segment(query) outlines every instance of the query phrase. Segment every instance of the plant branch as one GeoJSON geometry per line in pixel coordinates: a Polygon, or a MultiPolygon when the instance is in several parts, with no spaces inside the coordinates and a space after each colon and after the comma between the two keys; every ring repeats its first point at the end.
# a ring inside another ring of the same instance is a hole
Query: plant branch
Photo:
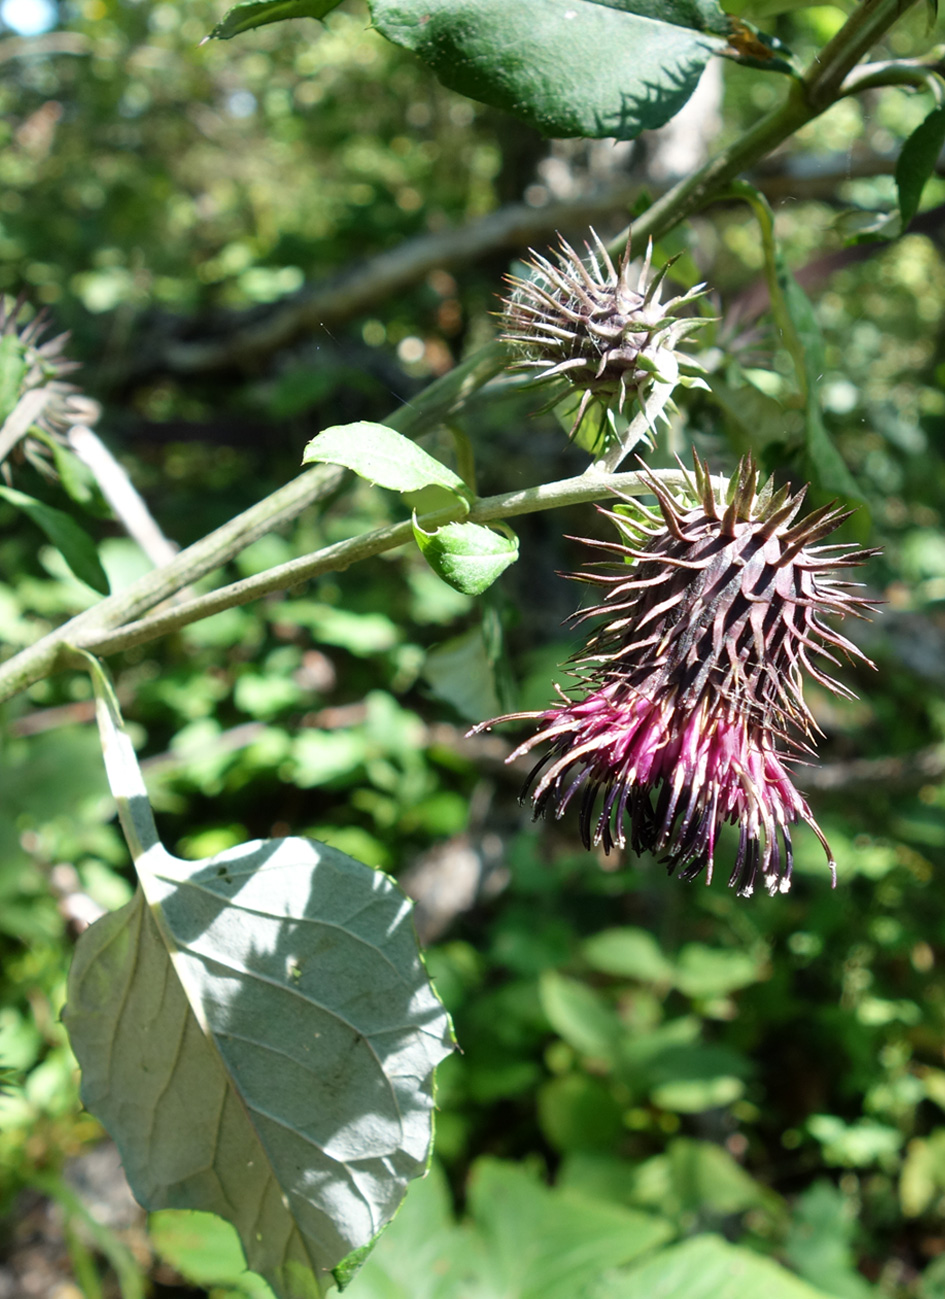
{"type": "Polygon", "coordinates": [[[765,276],[773,319],[782,344],[791,357],[802,406],[806,408],[809,397],[809,386],[803,342],[788,307],[778,273],[778,253],[775,239],[773,210],[765,197],[748,182],[739,180],[732,183],[729,192],[732,196],[744,200],[751,208],[759,224],[764,260],[765,276]]]}
{"type": "MultiPolygon", "coordinates": [[[[344,480],[345,470],[331,466],[320,466],[309,470],[179,554],[174,559],[82,613],[0,666],[0,700],[7,698],[55,670],[64,642],[84,643],[88,632],[111,630],[139,617],[187,586],[226,563],[256,539],[292,521],[310,505],[332,493],[344,480]]],[[[414,437],[447,419],[471,394],[503,369],[508,360],[504,346],[497,343],[486,346],[389,417],[387,423],[406,436],[414,437]]]]}
{"type": "Polygon", "coordinates": [[[803,79],[807,100],[816,113],[822,112],[846,93],[842,85],[855,66],[910,6],[915,0],[866,0],[854,8],[843,27],[814,58],[803,79]]]}
{"type": "MultiPolygon", "coordinates": [[[[114,629],[100,626],[79,626],[76,618],[57,634],[56,656],[67,645],[99,654],[110,654],[142,644],[225,609],[241,605],[275,591],[284,590],[329,572],[336,572],[413,540],[412,522],[404,521],[340,542],[186,602],[164,612],[114,629]]],[[[487,523],[553,508],[594,501],[616,494],[625,496],[640,495],[652,490],[640,473],[589,476],[585,474],[547,484],[478,500],[464,517],[465,522],[487,523]]],[[[0,670],[0,701],[43,674],[37,663],[28,663],[17,672],[37,673],[25,681],[6,680],[0,670]]],[[[458,507],[437,511],[418,520],[427,532],[458,517],[458,507]]],[[[655,470],[652,475],[669,487],[685,487],[688,477],[682,470],[655,470]]],[[[727,480],[718,479],[716,485],[723,489],[727,480]]],[[[17,657],[23,660],[29,650],[17,657]]]]}
{"type": "MultiPolygon", "coordinates": [[[[704,166],[669,190],[633,223],[630,231],[635,241],[658,237],[698,210],[730,185],[736,178],[847,93],[842,83],[862,57],[915,0],[862,0],[842,28],[813,60],[800,82],[791,82],[785,101],[712,158],[704,166]]],[[[626,232],[613,241],[612,247],[619,250],[626,241],[626,232]]]]}

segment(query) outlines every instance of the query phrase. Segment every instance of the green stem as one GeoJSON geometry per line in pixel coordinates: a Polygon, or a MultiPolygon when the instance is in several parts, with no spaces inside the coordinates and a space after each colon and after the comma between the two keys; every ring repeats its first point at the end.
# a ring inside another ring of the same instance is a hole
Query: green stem
{"type": "Polygon", "coordinates": [[[854,67],[911,5],[915,0],[866,0],[856,5],[847,21],[840,30],[814,58],[803,79],[808,102],[814,110],[814,115],[822,112],[845,94],[843,83],[854,67]]]}
{"type": "Polygon", "coordinates": [[[786,302],[782,282],[779,276],[780,260],[774,234],[774,214],[766,197],[746,181],[734,181],[727,193],[733,197],[744,200],[752,209],[759,223],[764,257],[765,275],[775,325],[782,344],[791,356],[802,407],[807,408],[809,393],[808,376],[804,346],[786,302]]]}
{"type": "MultiPolygon", "coordinates": [[[[344,481],[345,471],[332,466],[319,466],[303,474],[176,556],[172,561],[148,573],[121,592],[102,601],[71,620],[0,666],[0,699],[6,699],[55,670],[64,643],[83,644],[90,632],[111,630],[136,619],[187,586],[225,564],[256,539],[292,521],[309,506],[333,492],[344,481]]],[[[485,347],[390,416],[386,422],[405,435],[414,437],[442,422],[474,392],[508,364],[505,346],[495,343],[485,347]]]]}
{"type": "Polygon", "coordinates": [[[942,79],[943,70],[940,59],[930,62],[918,60],[887,61],[859,66],[842,83],[842,94],[848,97],[868,90],[893,86],[908,86],[927,91],[933,96],[937,107],[941,107],[945,99],[945,90],[942,79]]]}
{"type": "MultiPolygon", "coordinates": [[[[703,167],[668,191],[632,224],[630,232],[633,240],[657,239],[724,191],[738,176],[849,92],[842,84],[858,61],[916,0],[865,0],[858,4],[842,28],[815,58],[799,82],[791,82],[785,101],[712,158],[703,167]]],[[[626,231],[613,245],[619,248],[626,242],[626,231]]]]}
{"type": "MultiPolygon", "coordinates": [[[[241,605],[275,591],[288,589],[324,574],[343,570],[355,563],[412,541],[412,523],[405,520],[341,542],[178,605],[167,611],[112,630],[88,628],[69,637],[71,647],[106,656],[152,640],[225,609],[241,605]]],[[[644,494],[650,490],[644,477],[637,473],[588,476],[584,474],[549,484],[478,500],[463,520],[482,524],[544,510],[599,500],[617,493],[626,496],[644,494]]],[[[418,521],[428,532],[458,517],[455,506],[425,516],[418,521]]],[[[653,476],[671,488],[685,487],[688,477],[682,470],[655,470],[653,476]]],[[[16,689],[0,679],[0,701],[16,689]]],[[[63,662],[67,661],[70,646],[62,648],[63,662]]],[[[727,481],[719,479],[717,484],[723,488],[727,481]]]]}

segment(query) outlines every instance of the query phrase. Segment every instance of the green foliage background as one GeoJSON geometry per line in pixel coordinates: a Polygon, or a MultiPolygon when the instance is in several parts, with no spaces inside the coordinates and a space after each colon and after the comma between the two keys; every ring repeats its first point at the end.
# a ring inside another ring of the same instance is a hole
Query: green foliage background
{"type": "MultiPolygon", "coordinates": [[[[436,937],[427,961],[464,1049],[439,1070],[438,1162],[354,1283],[352,1295],[649,1295],[645,1254],[660,1244],[682,1251],[679,1277],[733,1275],[725,1240],[786,1265],[825,1295],[945,1296],[945,911],[938,873],[945,863],[945,620],[943,323],[942,182],[931,181],[914,231],[889,244],[843,247],[843,210],[891,208],[893,151],[927,113],[928,101],[903,89],[844,101],[798,135],[787,162],[832,182],[770,189],[785,261],[805,279],[826,344],[820,386],[828,431],[855,478],[883,553],[866,575],[884,608],[858,635],[880,671],[847,670],[861,700],[847,705],[812,691],[836,787],[811,794],[840,864],[833,892],[815,842],[803,836],[791,895],[740,902],[718,881],[708,889],[667,880],[655,862],[599,861],[579,850],[573,824],[533,827],[515,801],[517,777],[462,732],[499,707],[493,684],[469,679],[463,656],[501,635],[509,656],[497,690],[540,707],[572,643],[561,623],[578,597],[555,573],[581,564],[582,550],[562,537],[602,528],[586,508],[524,521],[520,559],[479,607],[434,578],[417,554],[395,553],[289,594],[225,613],[111,663],[170,849],[195,858],[255,836],[308,833],[392,874],[477,852],[484,886],[436,937]],[[458,656],[465,696],[444,664],[442,645],[458,656]],[[858,178],[858,159],[880,159],[876,174],[858,178]]],[[[73,1],[61,15],[71,47],[22,50],[13,34],[0,38],[0,292],[26,294],[72,332],[85,390],[105,405],[99,431],[124,462],[169,536],[185,545],[295,474],[306,440],[328,425],[383,416],[489,336],[505,251],[430,276],[354,318],[214,371],[190,373],[168,346],[226,333],[228,313],[255,311],[412,237],[477,218],[521,196],[549,147],[535,132],[438,86],[411,56],[370,33],[365,9],[347,3],[326,22],[270,26],[227,44],[197,45],[221,15],[218,6],[73,1]]],[[[0,1189],[11,1249],[29,1188],[43,1188],[103,1133],[78,1106],[74,1063],[58,1019],[74,933],[63,898],[77,892],[110,909],[130,896],[130,871],[105,790],[84,677],[56,676],[5,707],[0,766],[0,1063],[13,1074],[0,1104],[0,1189]]],[[[692,436],[721,469],[747,447],[803,473],[797,412],[777,404],[791,385],[767,317],[749,309],[763,263],[757,225],[745,204],[717,205],[666,240],[658,255],[683,252],[676,274],[711,283],[720,320],[708,347],[714,394],[691,394],[657,464],[692,436]]],[[[0,501],[0,638],[11,651],[94,600],[26,520],[0,501]]],[[[580,471],[582,455],[515,388],[466,417],[483,495],[580,471]]],[[[395,496],[358,484],[240,556],[237,577],[404,515],[395,496]]],[[[841,10],[825,5],[776,14],[751,11],[803,57],[840,25],[841,10]]],[[[778,85],[742,67],[725,68],[724,136],[771,106],[778,85]]],[[[217,1261],[201,1273],[167,1222],[154,1224],[154,1248],[196,1280],[249,1294],[253,1283],[217,1261]]],[[[113,589],[143,570],[136,547],[106,518],[91,522],[113,589]]],[[[917,12],[888,38],[898,57],[934,42],[917,12]]],[[[760,1271],[744,1281],[757,1293],[812,1294],[785,1274],[760,1271]]],[[[62,507],[62,491],[19,463],[14,485],[62,507]]],[[[83,1247],[112,1260],[91,1267],[111,1295],[120,1247],[97,1238],[83,1247]]],[[[453,442],[445,430],[428,447],[449,459],[453,442]]]]}

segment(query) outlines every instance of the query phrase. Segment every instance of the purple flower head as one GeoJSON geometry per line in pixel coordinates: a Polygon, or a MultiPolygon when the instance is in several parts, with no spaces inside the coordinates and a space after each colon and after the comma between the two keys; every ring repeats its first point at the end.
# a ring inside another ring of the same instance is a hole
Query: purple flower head
{"type": "Polygon", "coordinates": [[[826,673],[822,663],[838,663],[836,652],[866,661],[860,650],[823,621],[824,615],[863,615],[870,603],[835,574],[875,554],[846,545],[818,545],[848,514],[829,505],[794,523],[806,491],[757,489],[757,471],[749,458],[742,461],[723,501],[717,497],[705,465],[696,456],[689,503],[674,499],[654,477],[647,479],[661,513],[635,508],[634,516],[602,510],[620,533],[620,541],[587,543],[615,557],[578,576],[604,590],[603,602],[577,615],[577,622],[603,617],[575,662],[583,693],[576,699],[559,690],[559,700],[547,710],[495,720],[533,719],[540,728],[513,753],[513,759],[544,744],[550,746],[525,781],[538,817],[552,808],[558,819],[578,799],[584,845],[652,852],[685,878],[712,874],[719,827],[726,822],[739,826],[739,848],[729,883],[747,896],[759,876],[770,894],[789,889],[792,867],[791,825],[805,821],[821,840],[835,879],[833,854],[785,765],[811,753],[816,726],[803,697],[803,672],[838,695],[851,698],[853,693],[826,673]]]}
{"type": "Polygon", "coordinates": [[[570,434],[575,435],[594,404],[602,410],[605,422],[617,429],[618,417],[635,401],[643,406],[657,384],[667,389],[653,414],[658,414],[676,383],[687,383],[701,368],[681,351],[689,335],[707,322],[686,312],[690,305],[704,293],[703,284],[663,303],[659,293],[670,262],[651,275],[651,248],[640,269],[631,264],[629,240],[617,266],[595,231],[591,230],[593,243],[585,242],[585,259],[560,235],[554,261],[531,250],[527,278],[508,276],[509,296],[503,300],[503,339],[520,353],[515,367],[531,370],[537,381],[564,380],[579,397],[570,434]]]}

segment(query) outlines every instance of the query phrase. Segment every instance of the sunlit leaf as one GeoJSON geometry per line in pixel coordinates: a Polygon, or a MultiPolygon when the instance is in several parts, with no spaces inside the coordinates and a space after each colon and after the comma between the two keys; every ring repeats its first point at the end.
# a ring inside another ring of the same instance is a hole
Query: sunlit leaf
{"type": "Polygon", "coordinates": [[[665,1243],[674,1230],[664,1219],[597,1198],[546,1188],[530,1170],[495,1159],[480,1159],[471,1170],[468,1203],[471,1218],[459,1225],[453,1220],[447,1181],[435,1165],[427,1182],[417,1186],[367,1262],[352,1291],[359,1299],[534,1299],[570,1299],[587,1293],[586,1287],[592,1279],[665,1243]]]}
{"type": "Polygon", "coordinates": [[[415,52],[448,87],[518,116],[548,136],[631,139],[668,121],[690,97],[711,53],[723,51],[731,24],[714,0],[532,0],[527,4],[498,0],[369,0],[375,26],[386,38],[415,52]]]}
{"type": "Polygon", "coordinates": [[[262,1278],[246,1270],[245,1259],[235,1227],[214,1214],[179,1210],[162,1210],[151,1215],[148,1224],[149,1241],[158,1256],[168,1262],[189,1282],[203,1286],[231,1286],[235,1292],[253,1299],[271,1299],[272,1291],[262,1278]]]}
{"type": "Polygon", "coordinates": [[[663,953],[655,937],[647,931],[636,927],[626,927],[606,929],[586,940],[583,947],[583,955],[592,968],[610,974],[655,983],[672,983],[674,976],[673,965],[663,953]]]}
{"type": "Polygon", "coordinates": [[[431,533],[427,532],[414,520],[414,535],[420,550],[434,572],[457,590],[470,595],[481,595],[518,557],[519,550],[518,539],[512,535],[496,532],[481,525],[469,523],[450,523],[431,533]]]}
{"type": "Polygon", "coordinates": [[[469,1208],[485,1240],[490,1273],[497,1279],[491,1292],[496,1295],[513,1295],[520,1299],[571,1299],[581,1292],[590,1277],[632,1259],[666,1241],[671,1230],[663,1220],[616,1205],[571,1194],[549,1191],[526,1169],[492,1159],[483,1159],[475,1166],[469,1188],[469,1208]]]}
{"type": "Polygon", "coordinates": [[[828,1292],[815,1289],[772,1261],[750,1250],[733,1245],[714,1235],[701,1235],[664,1250],[620,1276],[613,1275],[589,1292],[589,1299],[652,1299],[657,1295],[662,1299],[760,1299],[827,1299],[828,1292]]]}
{"type": "Polygon", "coordinates": [[[401,492],[416,491],[429,486],[439,486],[462,498],[471,499],[471,492],[457,475],[406,437],[383,425],[367,422],[356,423],[325,429],[308,443],[303,454],[303,463],[330,463],[344,466],[371,482],[401,492]]]}
{"type": "Polygon", "coordinates": [[[141,883],[133,901],[86,929],[77,945],[64,1017],[82,1072],[82,1097],[117,1142],[131,1187],[145,1208],[190,1208],[217,1213],[237,1227],[249,1267],[265,1277],[282,1299],[322,1295],[335,1268],[372,1241],[395,1212],[410,1179],[424,1174],[431,1141],[433,1067],[451,1049],[448,1019],[428,983],[413,934],[409,904],[390,879],[326,845],[300,838],[255,841],[194,863],[177,860],[159,843],[135,757],[100,668],[92,674],[109,779],[141,883]]]}
{"type": "Polygon", "coordinates": [[[721,996],[758,981],[761,973],[761,962],[755,955],[740,949],[727,949],[712,947],[699,943],[688,943],[679,952],[675,979],[677,987],[688,996],[706,999],[721,996]]]}

